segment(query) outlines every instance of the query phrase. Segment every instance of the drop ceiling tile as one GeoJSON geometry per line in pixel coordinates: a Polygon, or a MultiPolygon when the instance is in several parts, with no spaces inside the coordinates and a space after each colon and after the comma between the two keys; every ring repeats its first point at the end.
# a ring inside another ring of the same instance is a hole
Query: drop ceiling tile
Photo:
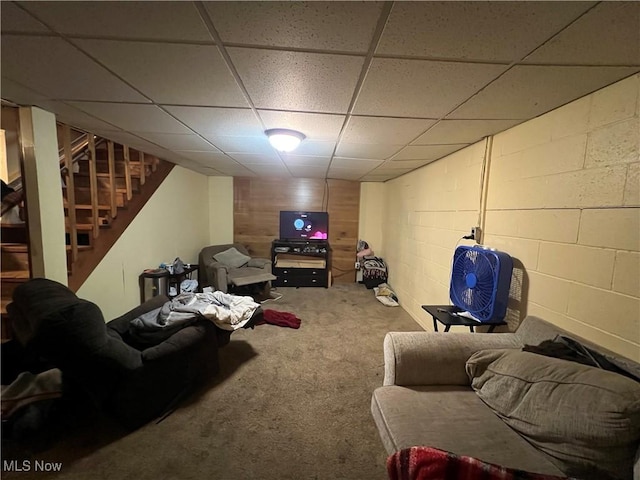
{"type": "Polygon", "coordinates": [[[248,169],[260,176],[277,177],[291,177],[290,173],[284,165],[268,165],[252,164],[247,167],[248,169]]]}
{"type": "Polygon", "coordinates": [[[165,106],[166,110],[186,125],[203,136],[207,134],[225,136],[259,136],[264,134],[262,126],[251,109],[226,108],[200,107],[165,106]]]}
{"type": "Polygon", "coordinates": [[[163,153],[161,155],[166,155],[169,151],[151,143],[137,136],[127,132],[119,131],[118,132],[97,130],[91,133],[115,142],[146,153],[153,154],[154,151],[163,153]]]}
{"type": "Polygon", "coordinates": [[[239,163],[227,155],[217,152],[189,151],[178,150],[177,153],[183,157],[187,158],[194,161],[203,166],[230,167],[237,167],[239,163]]]}
{"type": "Polygon", "coordinates": [[[5,34],[9,32],[30,33],[51,33],[51,30],[44,25],[39,21],[12,2],[2,2],[1,7],[1,17],[0,15],[2,33],[5,34]]]}
{"type": "Polygon", "coordinates": [[[326,174],[326,167],[317,167],[301,166],[293,167],[289,166],[288,169],[291,175],[292,176],[298,178],[325,178],[326,174]]]}
{"type": "Polygon", "coordinates": [[[519,60],[590,7],[594,2],[429,2],[395,2],[376,53],[384,55],[404,55],[443,59],[477,60],[508,63],[519,60]]]}
{"type": "Polygon", "coordinates": [[[341,140],[336,150],[336,155],[344,157],[372,159],[378,159],[383,160],[397,153],[404,145],[372,144],[366,144],[348,143],[341,140]]]}
{"type": "Polygon", "coordinates": [[[640,69],[627,67],[591,67],[569,66],[523,66],[516,66],[452,113],[449,118],[454,119],[461,118],[470,119],[474,118],[503,119],[526,119],[534,117],[592,92],[604,86],[631,75],[640,69]]]}
{"type": "Polygon", "coordinates": [[[415,169],[425,165],[429,163],[434,160],[391,160],[384,163],[391,168],[411,169],[415,169]]]}
{"type": "Polygon", "coordinates": [[[257,108],[265,108],[279,110],[296,110],[309,112],[346,113],[363,64],[364,57],[297,52],[275,51],[241,48],[229,48],[228,51],[252,100],[257,108]]]}
{"type": "Polygon", "coordinates": [[[158,107],[153,105],[78,102],[67,102],[71,105],[83,111],[111,124],[115,125],[124,130],[134,132],[166,133],[187,134],[191,134],[192,132],[158,107]]]}
{"type": "Polygon", "coordinates": [[[292,129],[301,132],[310,140],[326,140],[335,142],[342,128],[346,115],[321,114],[266,110],[258,110],[259,114],[267,129],[274,128],[283,128],[292,129]]]}
{"type": "Polygon", "coordinates": [[[542,46],[525,59],[524,63],[546,63],[570,65],[640,65],[640,3],[636,2],[601,2],[594,8],[542,46]]]}
{"type": "Polygon", "coordinates": [[[354,113],[364,115],[376,115],[436,119],[445,115],[507,69],[502,65],[475,64],[414,60],[388,59],[374,59],[360,94],[354,108],[354,113]]]}
{"type": "Polygon", "coordinates": [[[1,45],[2,75],[52,99],[63,99],[108,101],[149,102],[144,97],[82,53],[61,38],[3,35],[1,45]]]}
{"type": "Polygon", "coordinates": [[[230,176],[228,175],[223,173],[213,168],[205,167],[200,167],[193,170],[197,172],[207,176],[230,176]]]}
{"type": "Polygon", "coordinates": [[[241,165],[233,167],[227,166],[216,167],[216,170],[220,171],[223,174],[228,176],[249,177],[254,177],[259,176],[254,172],[241,165]]]}
{"type": "Polygon", "coordinates": [[[382,160],[370,159],[351,158],[339,157],[334,157],[331,162],[331,168],[338,168],[361,171],[368,171],[379,166],[384,163],[382,160]]]}
{"type": "Polygon", "coordinates": [[[378,117],[352,116],[341,138],[342,142],[351,143],[356,143],[405,144],[410,142],[421,134],[435,123],[435,120],[421,119],[393,118],[378,117]]]}
{"type": "Polygon", "coordinates": [[[21,104],[25,105],[32,104],[38,104],[42,101],[46,100],[46,96],[24,86],[6,77],[2,77],[0,83],[0,90],[1,98],[7,100],[11,101],[17,104],[21,104]]]}
{"type": "Polygon", "coordinates": [[[223,41],[239,44],[305,49],[331,50],[366,53],[370,44],[382,6],[381,2],[206,2],[205,5],[223,41]]]}
{"type": "Polygon", "coordinates": [[[328,167],[331,159],[330,156],[308,156],[304,155],[284,154],[284,153],[280,155],[282,155],[284,163],[290,168],[309,167],[313,167],[324,168],[328,167]]]}
{"type": "Polygon", "coordinates": [[[439,122],[410,144],[415,145],[444,144],[467,143],[473,143],[485,137],[505,130],[521,122],[520,120],[445,120],[439,122]]]}
{"type": "Polygon", "coordinates": [[[373,174],[378,175],[386,175],[399,176],[403,174],[408,173],[414,169],[408,168],[401,168],[390,166],[384,164],[368,173],[369,176],[373,174]]]}
{"type": "Polygon", "coordinates": [[[220,152],[215,147],[197,135],[191,134],[179,134],[157,133],[139,132],[138,135],[154,143],[171,150],[213,151],[220,152]]]}
{"type": "Polygon", "coordinates": [[[451,145],[430,145],[408,146],[401,150],[393,159],[394,161],[399,160],[435,160],[467,146],[467,144],[455,144],[451,145]]]}
{"type": "Polygon", "coordinates": [[[350,169],[337,168],[331,167],[327,174],[327,178],[338,179],[351,180],[355,181],[360,179],[363,175],[363,172],[359,171],[350,170],[350,169]]]}
{"type": "Polygon", "coordinates": [[[258,154],[244,153],[229,153],[229,156],[245,166],[254,165],[269,165],[282,166],[284,162],[280,158],[275,151],[271,152],[267,152],[258,154]]]}
{"type": "Polygon", "coordinates": [[[204,134],[203,136],[217,147],[217,148],[226,153],[234,152],[236,153],[271,154],[275,151],[265,135],[259,137],[239,136],[223,136],[204,134]]]}
{"type": "Polygon", "coordinates": [[[298,155],[325,156],[331,156],[335,148],[335,141],[317,141],[306,139],[301,142],[301,144],[295,149],[295,153],[298,155]]]}
{"type": "Polygon", "coordinates": [[[362,182],[384,182],[392,179],[396,177],[396,175],[392,174],[377,174],[373,173],[364,176],[359,179],[362,182]]]}
{"type": "Polygon", "coordinates": [[[56,120],[87,132],[95,132],[96,130],[107,131],[118,131],[118,128],[92,116],[74,107],[63,102],[49,101],[43,101],[38,103],[39,107],[56,114],[56,120]]]}
{"type": "Polygon", "coordinates": [[[149,40],[182,41],[213,42],[192,2],[138,1],[123,2],[119,1],[43,2],[24,2],[23,5],[28,11],[32,12],[57,31],[69,35],[149,40]],[[87,19],[99,19],[98,23],[87,19]]]}
{"type": "Polygon", "coordinates": [[[184,105],[237,107],[248,107],[248,103],[216,46],[141,42],[98,40],[75,40],[76,44],[108,68],[157,103],[184,105]]]}

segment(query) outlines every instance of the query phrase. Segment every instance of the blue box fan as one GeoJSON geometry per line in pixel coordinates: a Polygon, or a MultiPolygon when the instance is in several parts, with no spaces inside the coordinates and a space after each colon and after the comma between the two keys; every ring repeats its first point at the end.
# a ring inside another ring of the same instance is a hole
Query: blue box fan
{"type": "Polygon", "coordinates": [[[482,322],[489,323],[502,320],[506,314],[513,266],[512,258],[506,253],[476,245],[474,246],[460,246],[455,249],[453,260],[450,287],[450,299],[456,307],[468,312],[474,317],[482,322]]]}

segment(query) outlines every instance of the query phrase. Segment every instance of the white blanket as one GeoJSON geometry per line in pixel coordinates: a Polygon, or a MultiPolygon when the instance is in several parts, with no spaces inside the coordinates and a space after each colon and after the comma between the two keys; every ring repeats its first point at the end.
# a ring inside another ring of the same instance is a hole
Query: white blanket
{"type": "Polygon", "coordinates": [[[216,291],[203,293],[184,293],[177,296],[170,301],[165,303],[161,308],[146,313],[131,321],[132,327],[139,331],[146,332],[180,328],[193,322],[199,317],[207,318],[220,328],[226,330],[235,330],[244,326],[251,318],[256,310],[260,305],[249,296],[239,296],[216,291]]]}

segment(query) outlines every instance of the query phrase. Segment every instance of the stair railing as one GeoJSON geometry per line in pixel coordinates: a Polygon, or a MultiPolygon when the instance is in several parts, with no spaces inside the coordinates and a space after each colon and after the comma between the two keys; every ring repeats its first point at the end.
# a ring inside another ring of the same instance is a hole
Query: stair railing
{"type": "Polygon", "coordinates": [[[77,222],[76,215],[75,188],[73,165],[73,150],[71,141],[70,128],[68,125],[63,125],[63,144],[64,158],[63,160],[66,172],[64,173],[66,181],[67,191],[67,202],[71,255],[71,269],[76,261],[78,256],[77,222]]]}

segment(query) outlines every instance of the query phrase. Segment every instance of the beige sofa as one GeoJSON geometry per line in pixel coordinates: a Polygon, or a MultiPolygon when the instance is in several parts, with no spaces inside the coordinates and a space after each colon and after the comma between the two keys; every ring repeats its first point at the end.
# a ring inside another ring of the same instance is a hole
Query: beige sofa
{"type": "Polygon", "coordinates": [[[383,386],[374,390],[371,406],[372,414],[388,454],[413,446],[429,446],[511,468],[558,476],[570,475],[585,479],[640,478],[640,382],[620,374],[575,362],[521,350],[526,345],[533,345],[565,335],[601,353],[619,367],[640,378],[640,365],[595,346],[536,317],[528,316],[514,333],[480,333],[390,332],[384,339],[385,376],[383,386]]]}

